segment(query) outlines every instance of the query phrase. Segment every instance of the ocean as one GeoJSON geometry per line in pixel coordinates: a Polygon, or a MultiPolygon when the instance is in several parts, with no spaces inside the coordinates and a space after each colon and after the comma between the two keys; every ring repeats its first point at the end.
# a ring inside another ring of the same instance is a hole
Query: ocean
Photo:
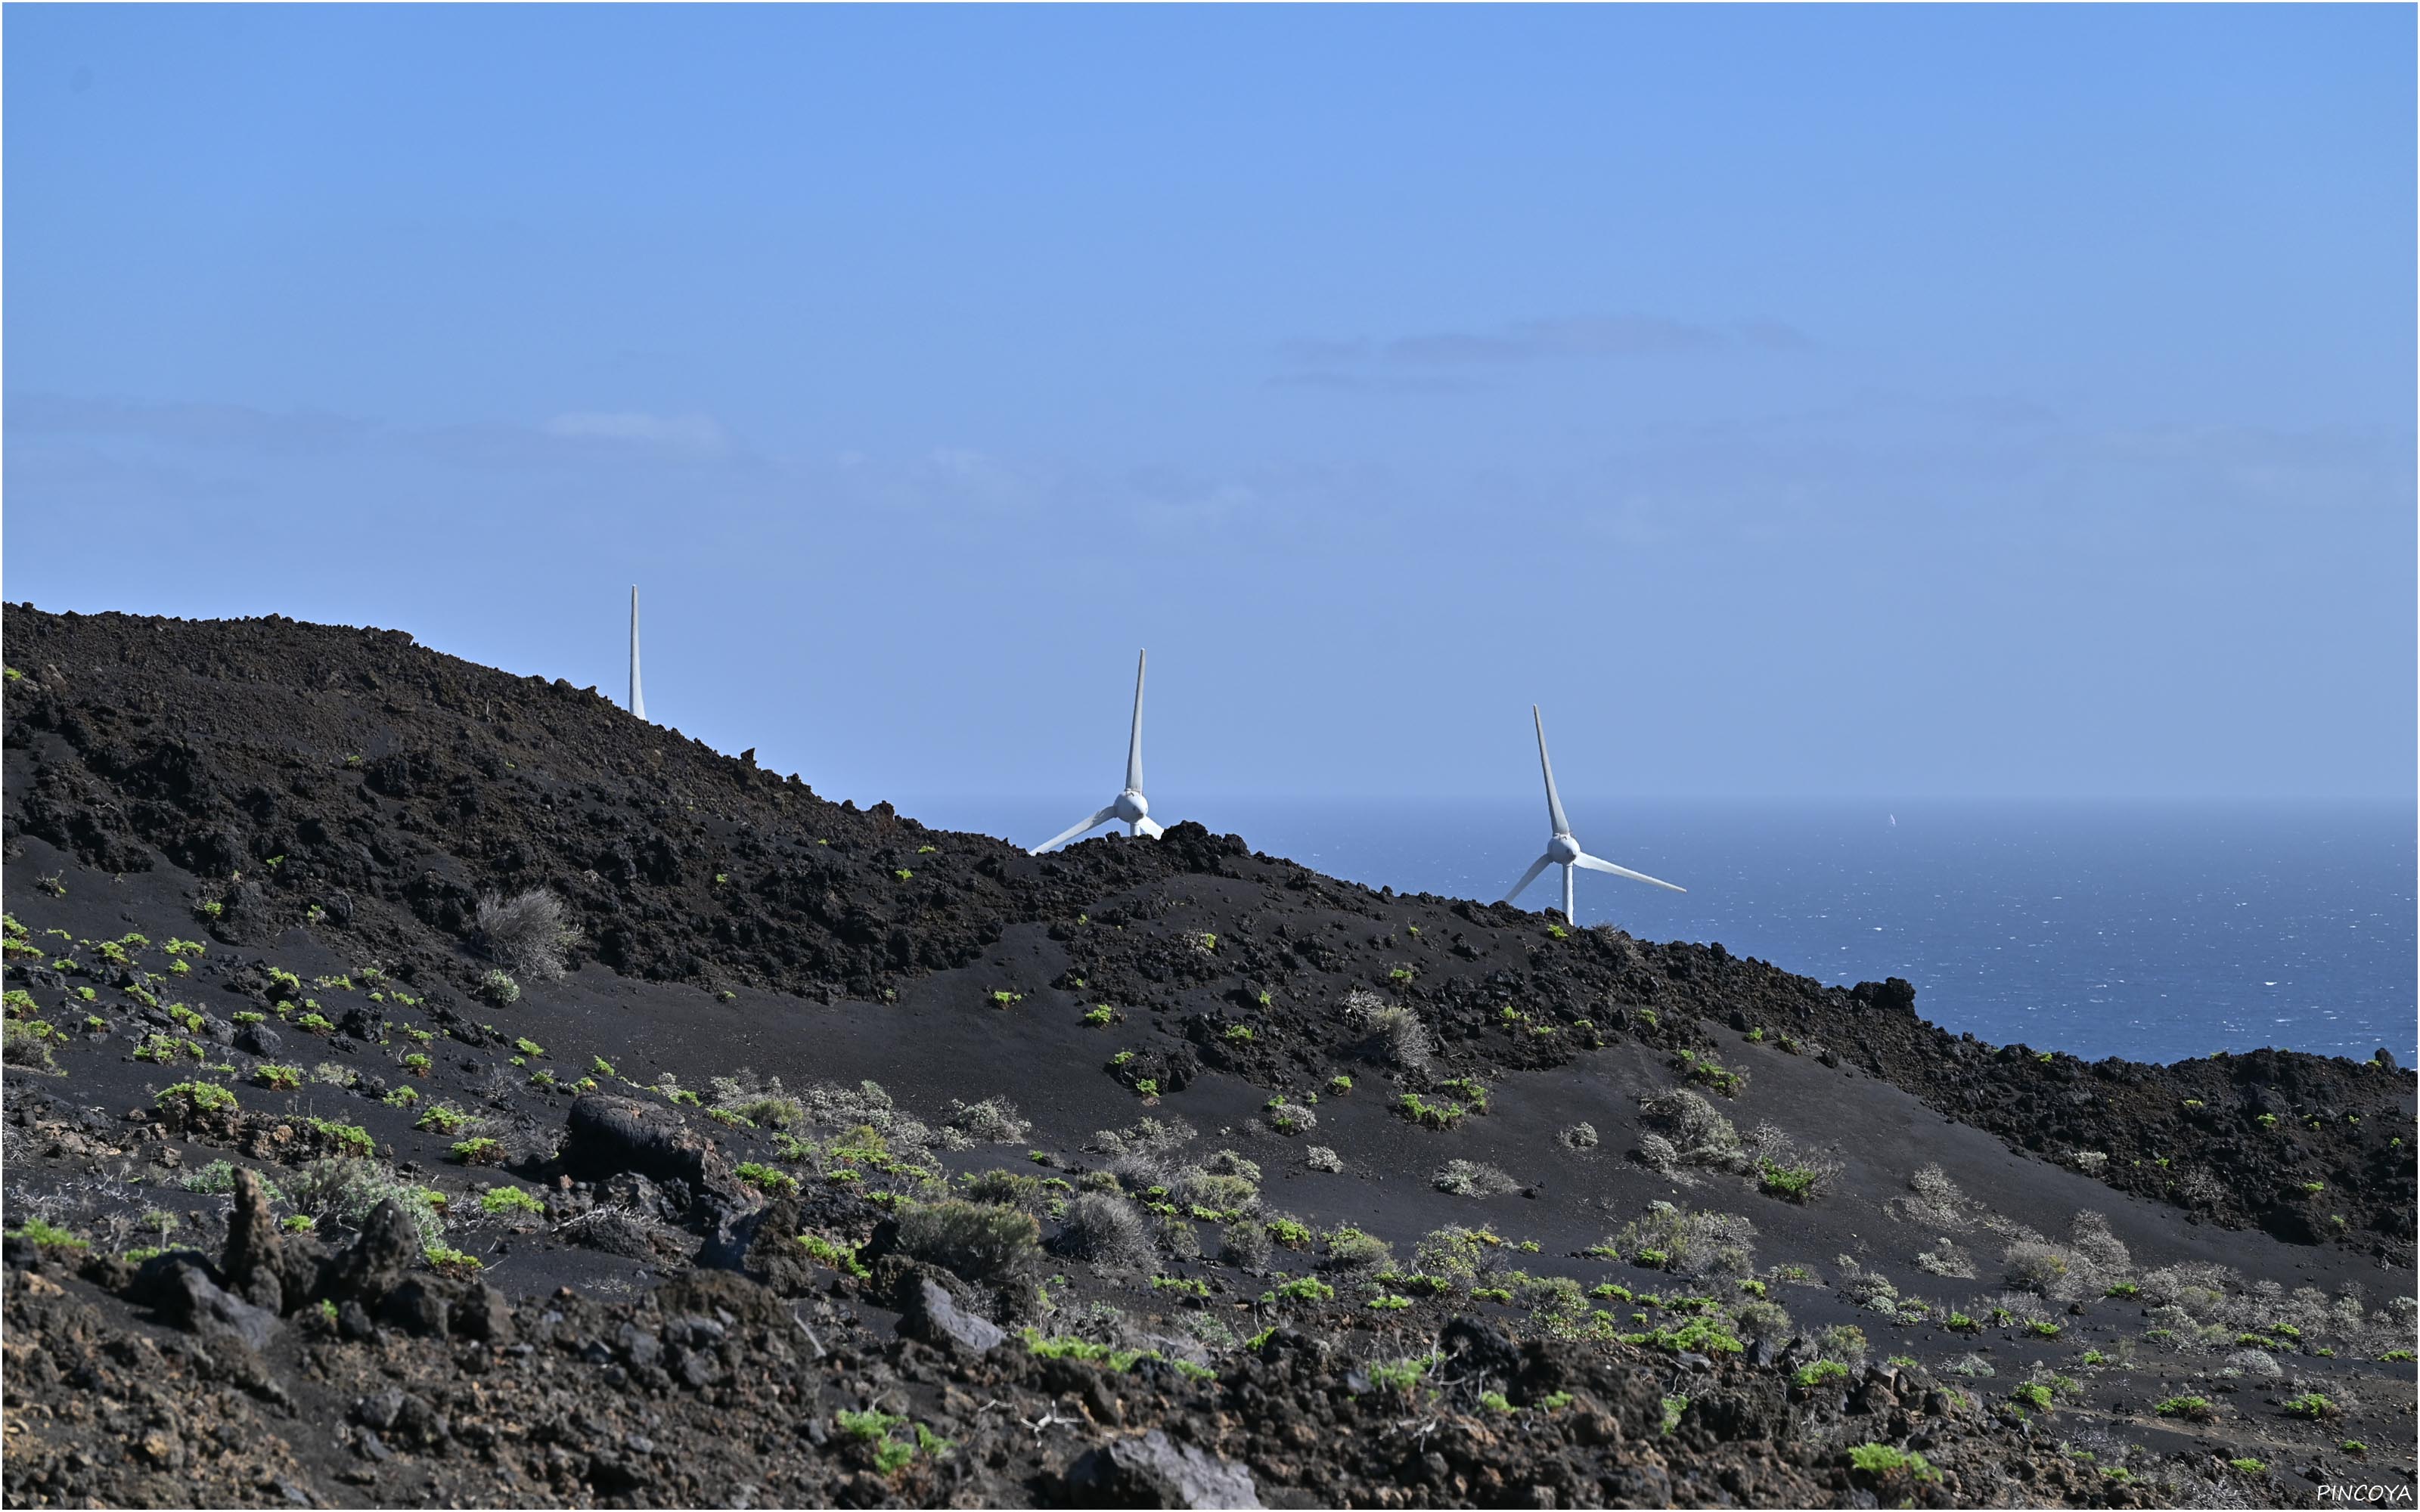
{"type": "MultiPolygon", "coordinates": [[[[2415,808],[2398,803],[1934,802],[1904,803],[1643,802],[1619,807],[1568,804],[1575,831],[1592,854],[1688,887],[1682,895],[1589,872],[1578,878],[1579,923],[1611,922],[1643,939],[1709,941],[1832,983],[1901,976],[1916,985],[1923,1016],[1989,1041],[2156,1061],[2269,1045],[2364,1058],[2383,1045],[2409,1066],[2415,1057],[2415,808]]],[[[1401,890],[1494,900],[1543,852],[1548,829],[1542,799],[1442,802],[1225,798],[1187,803],[1176,794],[1154,805],[1156,818],[1190,818],[1333,875],[1401,890]]],[[[1101,800],[947,797],[900,801],[900,810],[930,824],[1037,843],[1101,800]]],[[[1559,906],[1559,872],[1548,872],[1520,900],[1528,908],[1559,906]]]]}

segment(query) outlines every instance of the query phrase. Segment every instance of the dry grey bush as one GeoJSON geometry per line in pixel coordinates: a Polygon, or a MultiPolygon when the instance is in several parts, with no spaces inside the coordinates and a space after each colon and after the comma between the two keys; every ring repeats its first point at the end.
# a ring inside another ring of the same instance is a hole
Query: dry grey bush
{"type": "Polygon", "coordinates": [[[2047,1298],[2071,1298],[2077,1287],[2074,1257],[2067,1247],[2040,1241],[2021,1241],[2007,1247],[2003,1255],[2003,1267],[2006,1283],[2021,1292],[2033,1293],[2047,1298]]]}
{"type": "Polygon", "coordinates": [[[1584,1149],[1595,1148],[1600,1142],[1600,1136],[1592,1123],[1581,1121],[1562,1130],[1559,1136],[1563,1144],[1574,1149],[1584,1149]]]}
{"type": "Polygon", "coordinates": [[[1222,1149],[1215,1153],[1205,1164],[1205,1169],[1216,1175],[1237,1176],[1255,1183],[1261,1180],[1263,1173],[1259,1164],[1233,1149],[1222,1149]]]}
{"type": "Polygon", "coordinates": [[[424,1245],[434,1244],[446,1228],[446,1219],[421,1197],[422,1187],[398,1178],[380,1161],[325,1156],[283,1176],[285,1192],[298,1212],[357,1229],[381,1202],[393,1199],[411,1224],[424,1245]]]}
{"type": "Polygon", "coordinates": [[[1274,1244],[1262,1223],[1250,1218],[1227,1225],[1221,1231],[1220,1259],[1247,1271],[1259,1271],[1267,1264],[1274,1244]]]}
{"type": "Polygon", "coordinates": [[[1304,1164],[1311,1169],[1329,1173],[1341,1173],[1344,1168],[1344,1164],[1338,1152],[1331,1148],[1312,1146],[1306,1149],[1304,1164]]]}
{"type": "Polygon", "coordinates": [[[797,1097],[806,1120],[819,1127],[846,1129],[863,1125],[881,1134],[893,1155],[914,1164],[923,1164],[936,1144],[948,1145],[931,1127],[896,1106],[885,1089],[872,1080],[862,1080],[853,1089],[830,1082],[814,1083],[797,1097]]]}
{"type": "Polygon", "coordinates": [[[1491,1165],[1456,1159],[1449,1162],[1433,1175],[1432,1184],[1438,1191],[1456,1196],[1476,1197],[1503,1195],[1519,1190],[1520,1183],[1502,1170],[1491,1165]]]}
{"type": "Polygon", "coordinates": [[[1155,1253],[1154,1239],[1143,1213],[1125,1198],[1103,1193],[1082,1193],[1069,1202],[1053,1246],[1063,1253],[1100,1268],[1138,1268],[1150,1262],[1155,1253]]]}
{"type": "Polygon", "coordinates": [[[1737,1169],[1742,1145],[1734,1126],[1703,1097],[1684,1088],[1651,1095],[1640,1100],[1640,1127],[1665,1137],[1676,1152],[1677,1158],[1687,1165],[1731,1170],[1737,1169]]]}
{"type": "Polygon", "coordinates": [[[1650,1168],[1684,1186],[1694,1186],[1698,1180],[1687,1168],[1678,1149],[1669,1139],[1661,1134],[1650,1133],[1640,1136],[1637,1152],[1640,1162],[1650,1168]]]}
{"type": "Polygon", "coordinates": [[[1005,1097],[992,1097],[970,1104],[952,1098],[944,1124],[976,1140],[993,1143],[1016,1143],[1023,1141],[1031,1132],[1031,1121],[1020,1116],[1014,1103],[1005,1097]]]}
{"type": "Polygon", "coordinates": [[[1166,1120],[1146,1117],[1125,1129],[1097,1131],[1091,1148],[1108,1156],[1106,1169],[1137,1186],[1168,1184],[1184,1166],[1181,1150],[1199,1136],[1197,1128],[1181,1119],[1166,1120]]]}
{"type": "Polygon", "coordinates": [[[1755,1226],[1743,1215],[1709,1211],[1691,1211],[1659,1200],[1640,1218],[1626,1225],[1607,1242],[1618,1254],[1636,1260],[1642,1251],[1652,1250],[1664,1255],[1663,1270],[1684,1276],[1725,1275],[1742,1278],[1753,1274],[1755,1226]]]}
{"type": "Polygon", "coordinates": [[[2258,1379],[2273,1380],[2282,1378],[2284,1370],[2273,1355],[2261,1350],[2247,1348],[2235,1350],[2226,1356],[2225,1365],[2229,1370],[2258,1379]]]}
{"type": "Polygon", "coordinates": [[[566,952],[579,937],[561,901],[545,888],[531,888],[508,899],[492,893],[482,896],[475,908],[474,932],[482,952],[521,977],[552,980],[564,975],[566,952]]]}
{"type": "Polygon", "coordinates": [[[1382,1043],[1388,1059],[1402,1069],[1415,1070],[1426,1067],[1435,1052],[1434,1037],[1414,1010],[1403,1005],[1392,1003],[1363,988],[1348,994],[1344,1006],[1347,1015],[1382,1043]]]}
{"type": "Polygon", "coordinates": [[[1978,1272],[1973,1257],[1962,1248],[1949,1236],[1941,1236],[1933,1248],[1917,1254],[1914,1261],[1917,1268],[1934,1275],[1955,1279],[1976,1279],[1978,1272]]]}
{"type": "Polygon", "coordinates": [[[2086,1261],[2095,1268],[2104,1284],[2120,1278],[2133,1268],[2130,1250],[2112,1231],[2104,1215],[2095,1211],[2086,1210],[2077,1211],[2071,1223],[2070,1246],[2086,1261]]]}
{"type": "Polygon", "coordinates": [[[1922,1166],[1909,1179],[1909,1195],[1891,1198],[1884,1208],[1892,1218],[1937,1232],[1965,1232],[1977,1226],[1970,1211],[1973,1206],[1938,1164],[1922,1166]]]}

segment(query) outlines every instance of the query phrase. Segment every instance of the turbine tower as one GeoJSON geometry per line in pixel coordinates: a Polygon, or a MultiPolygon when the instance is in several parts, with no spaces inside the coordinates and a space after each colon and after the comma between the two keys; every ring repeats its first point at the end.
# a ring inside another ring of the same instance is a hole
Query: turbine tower
{"type": "Polygon", "coordinates": [[[645,715],[641,686],[639,593],[636,585],[632,585],[630,594],[629,660],[628,676],[628,711],[644,721],[645,715]]]}
{"type": "Polygon", "coordinates": [[[1501,901],[1509,903],[1526,888],[1550,865],[1560,865],[1563,872],[1562,906],[1566,924],[1575,924],[1575,870],[1583,868],[1625,877],[1681,893],[1686,889],[1585,853],[1573,835],[1557,791],[1538,706],[1532,705],[1552,832],[1546,851],[1521,877],[1501,901]]]}
{"type": "Polygon", "coordinates": [[[1029,854],[1038,856],[1107,823],[1125,823],[1130,836],[1159,839],[1164,828],[1149,818],[1149,807],[1142,791],[1141,744],[1144,677],[1147,654],[1139,652],[1137,682],[1125,786],[1115,800],[1044,843],[1032,849],[1029,854]]]}

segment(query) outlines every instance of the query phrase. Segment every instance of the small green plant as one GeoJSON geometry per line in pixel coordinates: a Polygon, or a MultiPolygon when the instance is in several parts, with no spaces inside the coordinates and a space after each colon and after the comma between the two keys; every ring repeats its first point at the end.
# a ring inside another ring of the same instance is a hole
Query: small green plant
{"type": "Polygon", "coordinates": [[[430,1266],[444,1274],[460,1275],[474,1273],[483,1269],[482,1262],[476,1257],[459,1250],[441,1245],[432,1245],[425,1249],[424,1254],[430,1266]]]}
{"type": "Polygon", "coordinates": [[[1274,1288],[1272,1296],[1278,1300],[1312,1303],[1322,1303],[1333,1301],[1336,1295],[1333,1288],[1311,1275],[1293,1279],[1274,1288]]]}
{"type": "Polygon", "coordinates": [[[1396,1112],[1420,1127],[1442,1130],[1453,1128],[1462,1122],[1466,1111],[1462,1103],[1451,1102],[1432,1103],[1417,1093],[1406,1092],[1400,1095],[1392,1109],[1396,1112]]]}
{"type": "Polygon", "coordinates": [[[1826,1174],[1821,1168],[1806,1165],[1786,1165],[1765,1157],[1760,1164],[1759,1187],[1766,1195],[1803,1204],[1826,1174]]]}
{"type": "Polygon", "coordinates": [[[2311,1390],[2288,1400],[2283,1407],[2288,1415],[2315,1421],[2330,1419],[2339,1415],[2339,1409],[2328,1396],[2311,1390]]]}
{"type": "Polygon", "coordinates": [[[2028,1321],[2028,1331],[2037,1336],[2048,1339],[2058,1337],[2062,1332],[2062,1325],[2046,1319],[2035,1319],[2028,1321]]]}
{"type": "Polygon", "coordinates": [[[274,1090],[295,1090],[302,1086],[303,1074],[299,1067],[263,1063],[255,1070],[253,1079],[257,1085],[274,1090]]]}
{"type": "Polygon", "coordinates": [[[2243,1457],[2229,1459],[2228,1463],[2231,1468],[2248,1475],[2257,1475],[2264,1473],[2267,1469],[2266,1462],[2256,1458],[2243,1457]]]}
{"type": "Polygon", "coordinates": [[[401,1057],[400,1064],[408,1073],[415,1076],[426,1077],[430,1074],[433,1063],[430,1057],[424,1053],[412,1052],[401,1057]]]}
{"type": "Polygon", "coordinates": [[[1254,1039],[1254,1032],[1249,1026],[1238,1024],[1229,1026],[1224,1031],[1222,1037],[1226,1041],[1233,1043],[1250,1043],[1254,1039]]]}
{"type": "Polygon", "coordinates": [[[2010,1400],[2024,1407],[2039,1412],[2047,1412],[2053,1409],[2055,1402],[2053,1391],[2047,1384],[2037,1381],[2021,1384],[2010,1393],[2010,1400]]]}
{"type": "Polygon", "coordinates": [[[367,1131],[362,1127],[314,1117],[305,1120],[309,1126],[334,1143],[343,1156],[358,1159],[368,1159],[376,1153],[376,1145],[367,1131]]]}
{"type": "Polygon", "coordinates": [[[2197,1396],[2177,1396],[2163,1400],[2155,1405],[2154,1412],[2158,1416],[2178,1418],[2197,1423],[2208,1423],[2215,1418],[2215,1410],[2207,1398],[2197,1396]]]}
{"type": "Polygon", "coordinates": [[[1083,1014],[1081,1023],[1088,1026],[1099,1027],[1109,1026],[1113,1019],[1113,1011],[1109,1005],[1101,1004],[1094,1007],[1083,1014]]]}
{"type": "Polygon", "coordinates": [[[1939,1473],[1919,1454],[1882,1443],[1870,1442],[1852,1447],[1849,1452],[1852,1469],[1876,1478],[1886,1480],[1902,1476],[1915,1481],[1931,1481],[1938,1479],[1939,1473]]]}
{"type": "Polygon", "coordinates": [[[537,1197],[519,1187],[499,1185],[489,1188],[480,1195],[479,1203],[482,1211],[491,1215],[521,1214],[541,1215],[545,1212],[544,1205],[537,1197]]]}
{"type": "Polygon", "coordinates": [[[1819,1359],[1798,1368],[1792,1377],[1796,1386],[1807,1389],[1813,1389],[1830,1381],[1844,1379],[1849,1374],[1847,1365],[1838,1361],[1819,1359]]]}
{"type": "Polygon", "coordinates": [[[796,1193],[799,1185],[794,1177],[775,1167],[755,1162],[742,1162],[733,1168],[738,1179],[771,1196],[783,1196],[796,1193]]]}
{"type": "Polygon", "coordinates": [[[171,1086],[155,1094],[155,1104],[165,1108],[173,1103],[194,1112],[234,1112],[238,1106],[238,1100],[230,1090],[217,1084],[189,1081],[171,1086]]]}
{"type": "Polygon", "coordinates": [[[857,1259],[855,1252],[820,1234],[810,1232],[798,1236],[798,1242],[808,1254],[821,1263],[840,1272],[863,1279],[871,1275],[871,1269],[857,1259]]]}
{"type": "Polygon", "coordinates": [[[35,1218],[11,1232],[11,1236],[40,1246],[82,1250],[90,1248],[87,1242],[78,1238],[67,1229],[42,1219],[35,1218]]]}
{"type": "Polygon", "coordinates": [[[452,1158],[466,1165],[497,1165],[502,1163],[504,1152],[503,1144],[493,1137],[480,1136],[456,1143],[451,1149],[452,1158]]]}
{"type": "Polygon", "coordinates": [[[2120,1281],[2107,1288],[2103,1295],[2108,1298],[2130,1300],[2139,1298],[2141,1294],[2140,1287],[2134,1283],[2127,1281],[2120,1281]]]}

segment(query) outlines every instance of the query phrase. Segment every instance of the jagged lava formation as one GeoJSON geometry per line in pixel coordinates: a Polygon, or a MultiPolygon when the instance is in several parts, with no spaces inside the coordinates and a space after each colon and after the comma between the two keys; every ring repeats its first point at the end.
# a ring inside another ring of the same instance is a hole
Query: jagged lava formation
{"type": "Polygon", "coordinates": [[[2323,1481],[2411,1484],[2414,1081],[2401,1067],[2271,1051],[2151,1066],[1979,1042],[1921,1020],[1904,981],[1829,987],[1712,945],[1655,944],[1504,906],[1368,890],[1183,823],[1158,842],[1093,840],[1048,857],[843,801],[628,716],[595,691],[469,665],[382,630],[6,610],[8,1462],[10,1503],[1460,1504],[2314,1501],[2323,1481]]]}

